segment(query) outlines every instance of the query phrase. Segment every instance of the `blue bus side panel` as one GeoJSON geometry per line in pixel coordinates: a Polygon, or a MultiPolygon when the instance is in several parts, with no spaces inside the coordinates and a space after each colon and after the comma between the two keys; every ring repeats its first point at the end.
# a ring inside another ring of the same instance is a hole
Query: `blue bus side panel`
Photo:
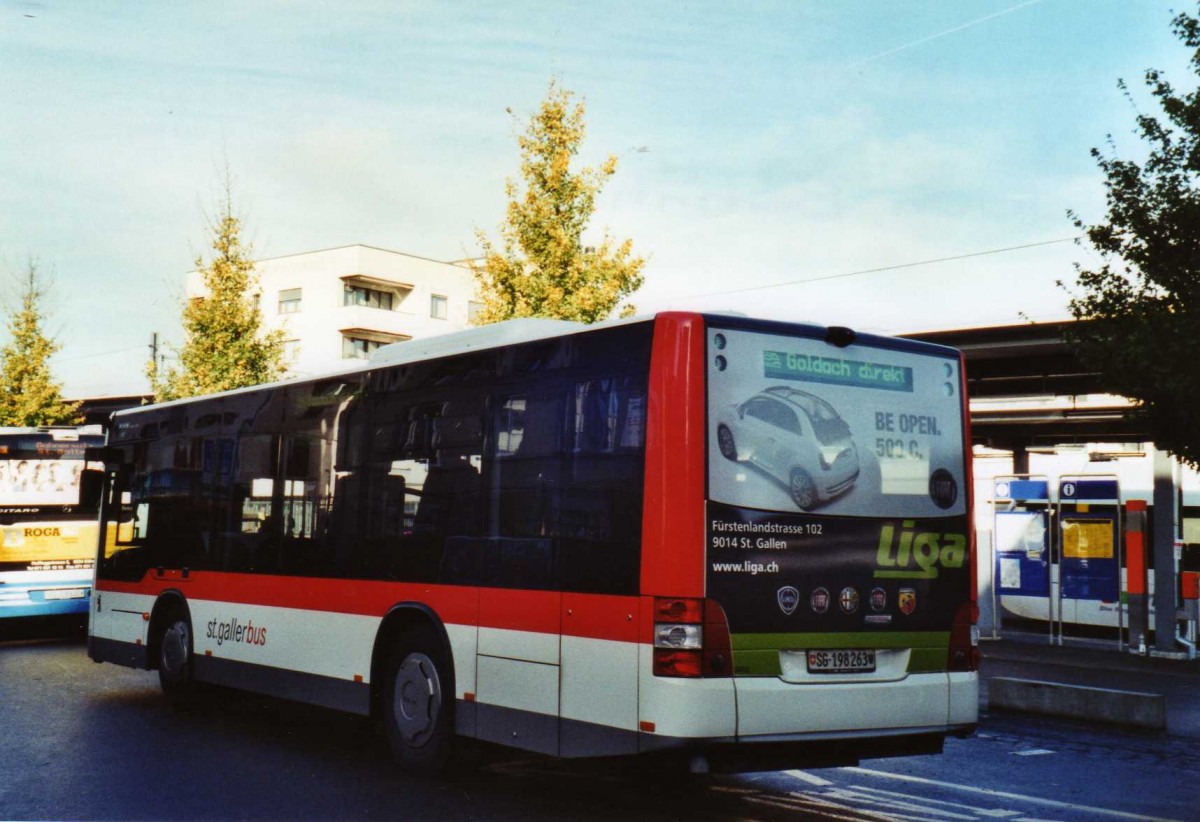
{"type": "Polygon", "coordinates": [[[76,579],[48,581],[10,581],[0,587],[0,619],[36,616],[50,616],[74,614],[88,614],[89,601],[93,580],[90,570],[85,576],[76,579]]]}

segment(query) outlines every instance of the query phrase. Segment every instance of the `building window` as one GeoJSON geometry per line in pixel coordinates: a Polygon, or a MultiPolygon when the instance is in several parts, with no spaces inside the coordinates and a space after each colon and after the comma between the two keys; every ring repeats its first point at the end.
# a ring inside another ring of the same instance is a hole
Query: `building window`
{"type": "Polygon", "coordinates": [[[484,304],[482,302],[474,301],[468,301],[468,320],[473,323],[484,308],[484,304]]]}
{"type": "Polygon", "coordinates": [[[278,314],[285,314],[296,313],[300,311],[301,306],[302,288],[293,288],[279,291],[278,306],[278,314]]]}
{"type": "Polygon", "coordinates": [[[283,341],[283,351],[284,359],[290,364],[294,364],[298,358],[300,353],[300,339],[289,339],[283,341]]]}
{"type": "Polygon", "coordinates": [[[431,317],[437,319],[447,319],[448,313],[448,298],[443,295],[433,294],[431,297],[431,317]]]}
{"type": "Polygon", "coordinates": [[[344,288],[344,306],[360,306],[392,310],[394,295],[389,292],[358,286],[354,286],[347,284],[344,288]]]}
{"type": "Polygon", "coordinates": [[[369,339],[347,336],[343,338],[343,344],[342,357],[345,359],[368,359],[373,352],[382,346],[389,343],[369,339]]]}

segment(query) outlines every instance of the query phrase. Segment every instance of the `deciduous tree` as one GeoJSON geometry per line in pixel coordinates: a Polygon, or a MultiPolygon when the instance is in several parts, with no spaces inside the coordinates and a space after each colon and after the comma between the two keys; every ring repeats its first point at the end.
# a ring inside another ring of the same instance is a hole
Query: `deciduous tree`
{"type": "Polygon", "coordinates": [[[43,300],[46,295],[46,288],[35,261],[30,260],[20,282],[19,306],[12,311],[8,324],[10,340],[0,351],[0,425],[29,427],[79,422],[78,403],[64,402],[60,384],[53,379],[49,360],[61,348],[44,330],[43,300]]]}
{"type": "Polygon", "coordinates": [[[226,172],[224,183],[224,195],[216,218],[211,225],[211,254],[207,262],[201,254],[196,261],[196,269],[201,275],[204,294],[187,299],[182,311],[184,342],[177,352],[177,365],[164,367],[153,361],[148,364],[147,373],[158,401],[194,396],[258,384],[280,378],[284,370],[283,331],[264,331],[251,247],[242,241],[243,220],[234,211],[230,177],[226,172]]]}
{"type": "MultiPolygon", "coordinates": [[[[1110,136],[1108,150],[1091,150],[1104,178],[1107,195],[1107,219],[1089,226],[1074,212],[1071,216],[1099,257],[1099,266],[1078,266],[1078,289],[1070,303],[1070,311],[1079,322],[1069,334],[1083,360],[1098,369],[1111,389],[1136,401],[1158,445],[1194,467],[1200,467],[1200,369],[1196,365],[1200,342],[1200,94],[1194,86],[1186,92],[1175,88],[1159,70],[1147,70],[1143,79],[1159,111],[1137,114],[1135,132],[1144,143],[1143,157],[1120,159],[1110,136]]],[[[1200,77],[1200,20],[1183,12],[1172,21],[1173,31],[1191,52],[1191,71],[1200,77]]]]}
{"type": "MultiPolygon", "coordinates": [[[[617,241],[605,233],[598,245],[585,246],[583,236],[595,209],[595,199],[617,167],[617,157],[609,156],[599,167],[570,168],[586,135],[584,102],[576,102],[572,93],[552,81],[547,96],[519,139],[521,184],[510,178],[506,184],[508,204],[498,243],[492,243],[482,231],[476,233],[484,254],[472,267],[480,288],[483,307],[475,321],[482,324],[518,317],[547,317],[592,323],[609,317],[620,302],[642,286],[644,259],[634,254],[631,240],[617,241]]],[[[626,305],[621,314],[631,314],[634,306],[626,305]]]]}

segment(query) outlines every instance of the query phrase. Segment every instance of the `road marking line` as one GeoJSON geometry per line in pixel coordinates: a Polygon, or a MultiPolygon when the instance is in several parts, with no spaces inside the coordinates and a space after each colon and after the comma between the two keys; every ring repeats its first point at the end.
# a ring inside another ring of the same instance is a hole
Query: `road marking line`
{"type": "Polygon", "coordinates": [[[1022,815],[1021,811],[1005,809],[991,809],[959,803],[908,794],[855,784],[854,788],[860,790],[889,797],[896,797],[907,800],[921,801],[928,804],[939,805],[969,811],[978,816],[993,818],[1009,818],[1022,815]]]}
{"type": "Polygon", "coordinates": [[[804,806],[782,802],[772,798],[748,796],[742,801],[790,810],[811,811],[818,808],[822,813],[824,819],[840,820],[842,822],[864,822],[864,820],[878,820],[882,822],[891,822],[891,818],[880,815],[872,811],[858,809],[829,802],[814,802],[810,805],[804,806]],[[853,816],[846,816],[833,812],[840,811],[856,814],[853,816]]]}
{"type": "Polygon", "coordinates": [[[978,818],[974,815],[966,815],[947,810],[930,807],[926,804],[902,801],[898,800],[894,797],[872,795],[868,792],[860,792],[849,789],[833,789],[821,795],[845,801],[861,804],[881,806],[888,813],[895,811],[923,814],[925,819],[936,819],[963,820],[967,822],[978,818]]]}
{"type": "Polygon", "coordinates": [[[896,780],[936,786],[950,789],[991,796],[1028,802],[1054,808],[1084,812],[1147,822],[1181,822],[1181,821],[1126,812],[1047,799],[1015,793],[975,787],[911,776],[849,766],[845,771],[896,780]]]}
{"type": "Polygon", "coordinates": [[[1050,755],[1055,753],[1055,751],[1044,749],[1030,749],[1032,750],[1017,751],[1009,752],[1013,755],[1022,756],[1033,756],[1050,755]]]}
{"type": "Polygon", "coordinates": [[[830,781],[809,773],[799,770],[788,770],[783,773],[806,783],[817,786],[828,786],[834,784],[830,781]]]}

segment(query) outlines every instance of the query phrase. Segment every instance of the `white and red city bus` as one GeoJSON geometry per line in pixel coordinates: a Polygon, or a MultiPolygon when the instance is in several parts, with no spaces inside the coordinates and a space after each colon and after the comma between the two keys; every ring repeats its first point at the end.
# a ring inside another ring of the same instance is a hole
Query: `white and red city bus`
{"type": "Polygon", "coordinates": [[[963,369],[959,353],[944,347],[820,327],[685,312],[590,326],[525,319],[381,349],[369,363],[340,373],[117,412],[103,454],[107,486],[100,516],[110,545],[100,552],[89,639],[90,658],[157,671],[168,697],[185,697],[198,681],[228,685],[380,718],[398,760],[423,767],[441,764],[461,736],[563,757],[680,754],[698,770],[847,764],[869,757],[940,751],[946,735],[970,733],[977,721],[977,654],[963,369]]]}

